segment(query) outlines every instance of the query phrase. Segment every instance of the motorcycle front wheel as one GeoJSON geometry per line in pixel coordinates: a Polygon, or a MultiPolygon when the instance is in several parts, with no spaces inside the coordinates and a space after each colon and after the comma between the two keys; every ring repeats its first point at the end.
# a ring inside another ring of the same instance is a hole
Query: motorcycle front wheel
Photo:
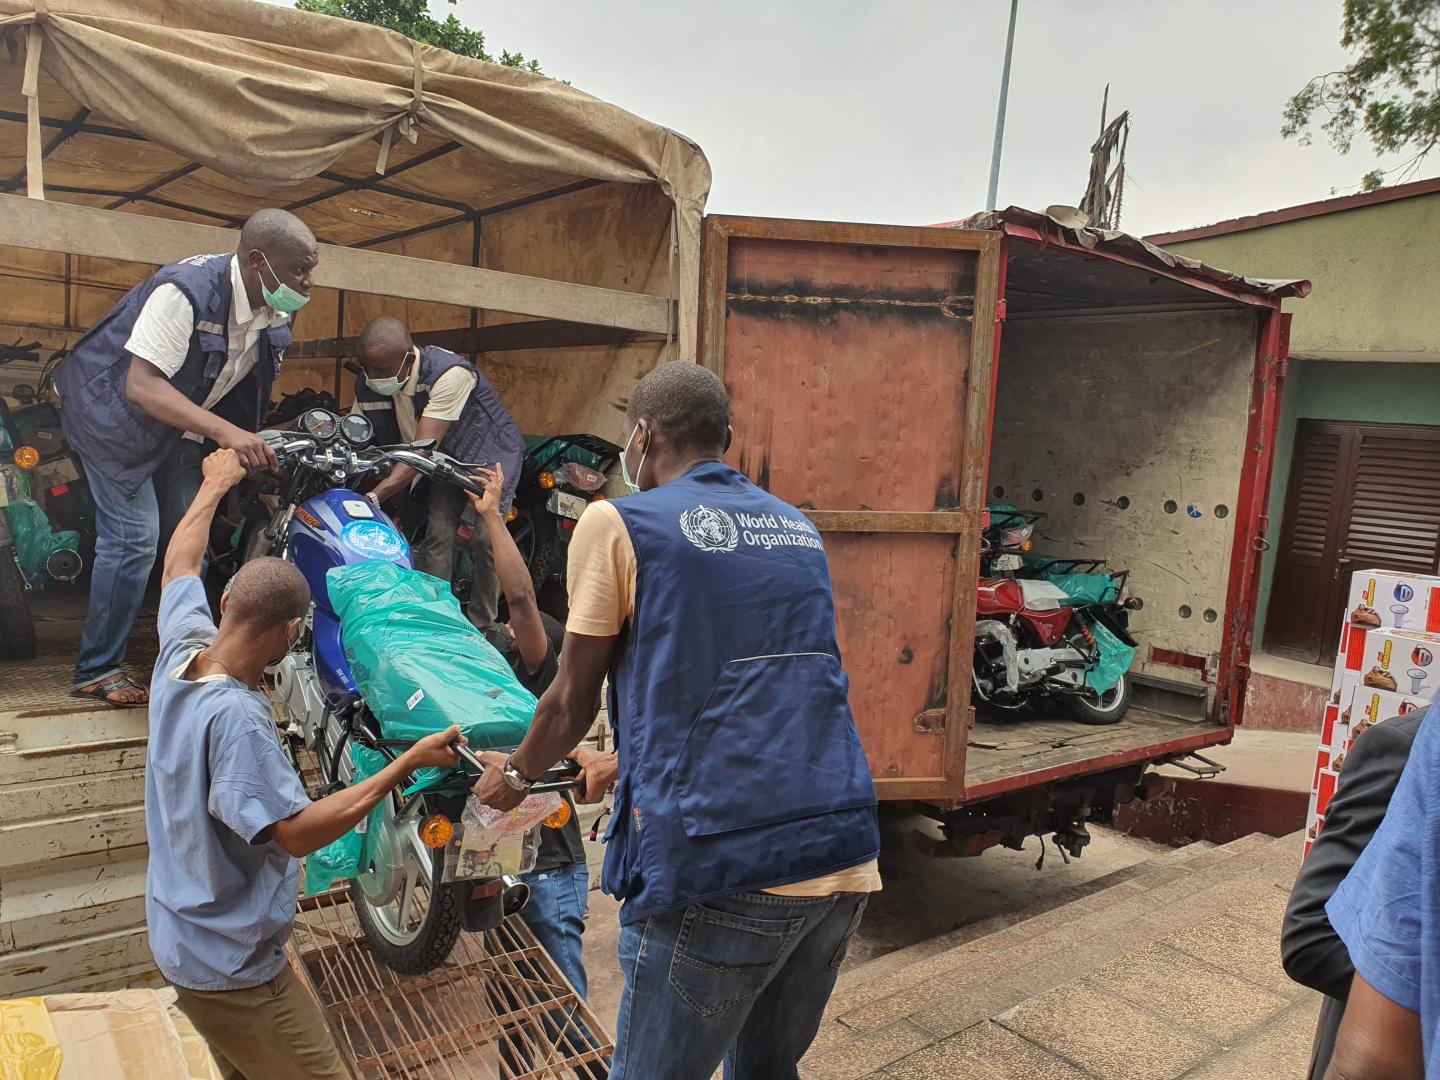
{"type": "Polygon", "coordinates": [[[405,974],[424,974],[445,963],[462,930],[462,915],[456,890],[442,885],[443,851],[424,849],[395,826],[393,800],[388,800],[375,838],[372,864],[351,883],[351,895],[358,920],[374,956],[393,970],[405,974]]]}
{"type": "Polygon", "coordinates": [[[1100,726],[1118,723],[1130,708],[1130,697],[1128,675],[1122,675],[1115,685],[1104,695],[1093,694],[1068,696],[1064,699],[1064,705],[1074,719],[1083,724],[1100,726]]]}

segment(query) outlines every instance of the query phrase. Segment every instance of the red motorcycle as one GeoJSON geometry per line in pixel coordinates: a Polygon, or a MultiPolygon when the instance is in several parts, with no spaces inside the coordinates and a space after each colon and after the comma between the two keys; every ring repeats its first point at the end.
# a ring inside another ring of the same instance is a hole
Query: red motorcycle
{"type": "Polygon", "coordinates": [[[1055,584],[1045,580],[1003,578],[978,582],[973,678],[979,700],[1001,710],[1017,710],[1053,699],[1084,724],[1101,725],[1118,723],[1130,707],[1130,686],[1126,670],[1137,644],[1117,617],[1124,608],[1119,604],[1079,604],[1055,584]]]}
{"type": "Polygon", "coordinates": [[[1127,572],[1108,574],[1100,561],[1049,562],[1045,567],[1021,566],[1021,553],[1028,551],[1037,515],[1010,512],[990,514],[982,535],[982,578],[978,584],[973,678],[978,700],[997,709],[1013,711],[1055,700],[1082,723],[1097,725],[1118,723],[1130,706],[1130,687],[1127,673],[1137,643],[1128,630],[1130,611],[1140,608],[1139,601],[1127,595],[1127,572]]]}

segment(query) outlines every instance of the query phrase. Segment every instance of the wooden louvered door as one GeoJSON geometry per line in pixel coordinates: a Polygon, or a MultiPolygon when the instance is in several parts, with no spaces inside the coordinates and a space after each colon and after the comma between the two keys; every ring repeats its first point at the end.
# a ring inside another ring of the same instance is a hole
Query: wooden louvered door
{"type": "Polygon", "coordinates": [[[1308,662],[1329,662],[1337,646],[1350,575],[1356,570],[1375,568],[1415,573],[1435,573],[1440,559],[1440,428],[1313,421],[1299,422],[1266,626],[1265,648],[1274,654],[1308,662]]]}

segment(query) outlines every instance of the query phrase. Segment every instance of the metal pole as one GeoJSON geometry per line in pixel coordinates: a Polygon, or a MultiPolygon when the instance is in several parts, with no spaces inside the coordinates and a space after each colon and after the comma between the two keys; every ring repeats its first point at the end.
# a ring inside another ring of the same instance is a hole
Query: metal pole
{"type": "Polygon", "coordinates": [[[1005,120],[1018,4],[1018,0],[1011,0],[1011,7],[1007,39],[997,113],[992,160],[986,205],[986,210],[994,210],[996,206],[999,174],[1004,132],[1005,120]]]}

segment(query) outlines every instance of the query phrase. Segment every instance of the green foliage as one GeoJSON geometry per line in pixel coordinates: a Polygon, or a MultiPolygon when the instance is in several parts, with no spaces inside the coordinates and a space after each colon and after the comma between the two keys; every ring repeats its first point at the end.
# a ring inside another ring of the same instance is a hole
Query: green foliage
{"type": "MultiPolygon", "coordinates": [[[[1399,168],[1409,175],[1440,140],[1440,3],[1435,0],[1345,0],[1341,44],[1356,57],[1346,68],[1315,77],[1286,103],[1281,135],[1310,145],[1314,118],[1324,116],[1320,128],[1337,151],[1348,153],[1360,135],[1367,137],[1378,155],[1409,151],[1413,156],[1399,168]]],[[[1382,186],[1388,173],[1376,168],[1361,180],[1365,191],[1382,186]]]]}
{"type": "Polygon", "coordinates": [[[440,47],[464,56],[540,73],[539,61],[527,59],[523,54],[502,50],[498,57],[486,51],[484,32],[466,27],[452,13],[443,22],[430,15],[427,0],[297,0],[295,7],[299,9],[368,23],[397,31],[413,39],[440,47]]]}

